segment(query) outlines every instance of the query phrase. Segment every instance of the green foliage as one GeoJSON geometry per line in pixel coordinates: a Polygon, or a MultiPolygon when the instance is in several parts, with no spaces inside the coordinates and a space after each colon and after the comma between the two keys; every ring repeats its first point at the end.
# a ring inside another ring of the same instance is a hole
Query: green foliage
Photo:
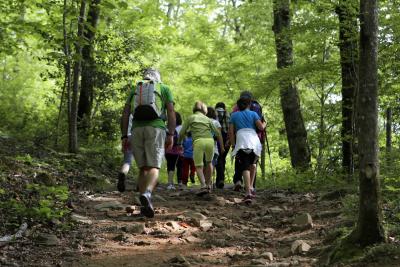
{"type": "Polygon", "coordinates": [[[356,221],[358,215],[359,197],[358,195],[354,194],[348,194],[343,198],[342,203],[343,204],[342,211],[345,217],[350,220],[352,221],[356,221]]]}
{"type": "Polygon", "coordinates": [[[0,209],[7,210],[7,214],[12,214],[16,218],[27,218],[36,221],[47,221],[54,218],[61,218],[69,211],[64,206],[69,194],[67,186],[61,186],[51,187],[35,184],[27,184],[26,188],[31,196],[31,201],[22,201],[18,198],[12,198],[6,201],[0,202],[0,209]]]}

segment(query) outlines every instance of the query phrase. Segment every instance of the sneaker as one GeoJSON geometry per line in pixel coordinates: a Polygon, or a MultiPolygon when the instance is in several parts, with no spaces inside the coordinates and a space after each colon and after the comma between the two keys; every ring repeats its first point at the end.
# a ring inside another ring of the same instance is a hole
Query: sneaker
{"type": "Polygon", "coordinates": [[[242,186],[241,182],[236,182],[234,186],[233,190],[238,192],[241,191],[242,187],[242,186]]]}
{"type": "Polygon", "coordinates": [[[153,206],[151,202],[151,194],[148,190],[147,192],[141,195],[140,198],[139,197],[142,206],[141,209],[141,214],[145,216],[145,217],[152,218],[154,217],[154,210],[153,206]]]}
{"type": "Polygon", "coordinates": [[[181,182],[178,186],[179,189],[182,190],[186,189],[187,187],[187,185],[182,183],[181,182]]]}
{"type": "Polygon", "coordinates": [[[222,182],[218,182],[220,183],[216,183],[216,188],[221,189],[225,188],[224,187],[224,183],[222,182]]]}
{"type": "Polygon", "coordinates": [[[210,188],[206,187],[203,187],[195,194],[200,197],[204,196],[208,194],[210,194],[211,191],[210,188]]]}
{"type": "Polygon", "coordinates": [[[251,196],[253,198],[257,197],[256,196],[256,190],[255,189],[251,189],[250,197],[251,196]]]}
{"type": "Polygon", "coordinates": [[[118,175],[118,179],[117,188],[119,192],[124,192],[125,190],[125,183],[126,175],[124,173],[120,172],[118,175]]]}
{"type": "Polygon", "coordinates": [[[175,186],[173,184],[169,184],[167,187],[167,190],[175,190],[175,186]]]}
{"type": "Polygon", "coordinates": [[[252,202],[252,198],[254,198],[250,195],[246,195],[242,201],[243,203],[247,204],[251,204],[252,202]]]}

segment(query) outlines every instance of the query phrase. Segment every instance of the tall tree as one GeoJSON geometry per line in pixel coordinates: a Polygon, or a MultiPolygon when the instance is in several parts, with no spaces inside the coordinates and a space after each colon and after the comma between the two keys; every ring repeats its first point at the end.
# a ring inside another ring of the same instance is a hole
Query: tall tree
{"type": "Polygon", "coordinates": [[[342,128],[341,132],[342,144],[342,166],[345,173],[350,176],[354,173],[353,151],[355,128],[355,98],[357,93],[358,83],[358,27],[357,22],[358,12],[357,1],[353,0],[340,0],[336,10],[339,21],[339,40],[340,56],[342,83],[342,128]]]}
{"type": "Polygon", "coordinates": [[[78,146],[77,115],[78,105],[79,87],[81,70],[82,52],[82,45],[84,26],[84,21],[86,9],[86,0],[81,0],[78,21],[77,39],[75,43],[75,60],[73,68],[72,91],[71,101],[71,105],[69,119],[69,152],[74,153],[78,152],[78,146]]]}
{"type": "MultiPolygon", "coordinates": [[[[296,86],[292,80],[282,76],[280,80],[280,89],[281,107],[282,107],[290,153],[292,166],[301,169],[306,169],[310,167],[311,155],[307,139],[307,135],[300,107],[300,101],[298,91],[296,86]]],[[[293,64],[293,47],[290,29],[291,18],[290,9],[290,0],[273,0],[273,6],[274,22],[273,29],[275,36],[275,41],[277,60],[277,65],[278,69],[285,69],[290,68],[293,64]]]]}
{"type": "MultiPolygon", "coordinates": [[[[390,107],[389,106],[386,110],[386,153],[390,153],[392,149],[392,121],[393,123],[392,108],[390,107]]],[[[391,155],[387,155],[388,160],[390,156],[391,155]]]]}
{"type": "Polygon", "coordinates": [[[83,131],[87,131],[90,124],[90,120],[93,103],[94,95],[94,91],[96,76],[96,67],[93,56],[94,44],[94,40],[100,13],[99,5],[102,0],[91,0],[86,21],[83,35],[86,42],[82,49],[82,72],[80,94],[78,108],[78,114],[77,112],[78,119],[81,123],[80,127],[83,131]]]}
{"type": "Polygon", "coordinates": [[[378,47],[377,43],[378,27],[378,13],[377,0],[361,0],[360,5],[360,22],[361,22],[360,35],[359,93],[357,99],[357,124],[359,128],[358,134],[359,152],[359,184],[360,190],[359,213],[357,226],[351,235],[353,241],[358,243],[363,246],[367,246],[376,243],[385,241],[385,234],[382,222],[382,215],[380,195],[379,168],[378,150],[379,146],[378,135],[378,92],[377,69],[377,57],[378,47]]]}

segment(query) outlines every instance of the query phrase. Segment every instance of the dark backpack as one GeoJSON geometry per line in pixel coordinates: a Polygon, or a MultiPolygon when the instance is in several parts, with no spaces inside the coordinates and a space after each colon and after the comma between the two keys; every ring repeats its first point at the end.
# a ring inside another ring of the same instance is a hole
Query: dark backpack
{"type": "MultiPolygon", "coordinates": [[[[257,113],[259,116],[262,122],[266,121],[265,120],[263,114],[261,105],[256,101],[254,100],[253,99],[250,107],[250,111],[251,110],[257,113]]],[[[260,130],[257,129],[257,133],[259,138],[262,144],[265,140],[265,130],[260,131],[260,130]]]]}

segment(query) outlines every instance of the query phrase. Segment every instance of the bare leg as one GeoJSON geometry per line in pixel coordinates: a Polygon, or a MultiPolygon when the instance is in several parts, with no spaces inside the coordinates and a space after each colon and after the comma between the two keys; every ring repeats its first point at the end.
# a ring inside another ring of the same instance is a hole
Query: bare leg
{"type": "Polygon", "coordinates": [[[256,170],[257,166],[256,164],[252,164],[251,166],[250,164],[250,189],[253,190],[254,190],[254,185],[256,170]]]}
{"type": "Polygon", "coordinates": [[[144,167],[140,169],[139,178],[139,190],[141,194],[146,193],[144,192],[148,191],[152,192],[157,182],[158,177],[159,173],[159,168],[154,168],[144,167]]]}
{"type": "Polygon", "coordinates": [[[206,166],[204,171],[205,181],[206,185],[210,188],[211,188],[212,181],[211,178],[213,170],[212,162],[208,162],[206,166]]]}
{"type": "Polygon", "coordinates": [[[250,195],[251,193],[251,184],[250,171],[248,170],[244,170],[242,173],[244,180],[246,195],[250,195]]]}
{"type": "Polygon", "coordinates": [[[176,172],[172,171],[168,171],[168,184],[172,184],[171,185],[175,182],[173,182],[174,174],[176,172]]]}
{"type": "Polygon", "coordinates": [[[196,172],[201,184],[201,187],[204,187],[205,185],[205,176],[203,172],[203,166],[196,166],[196,172]]]}

